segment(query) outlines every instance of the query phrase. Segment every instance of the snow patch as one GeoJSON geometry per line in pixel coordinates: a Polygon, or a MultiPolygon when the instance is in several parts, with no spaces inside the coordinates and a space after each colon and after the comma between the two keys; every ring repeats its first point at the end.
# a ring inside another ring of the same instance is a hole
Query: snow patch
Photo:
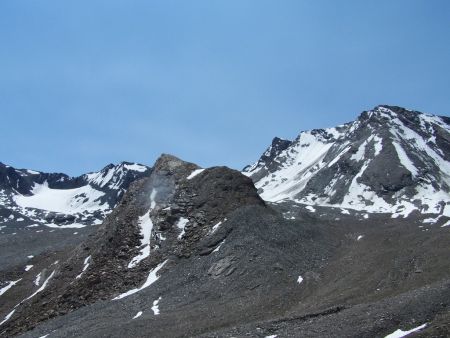
{"type": "Polygon", "coordinates": [[[181,217],[176,224],[176,225],[181,231],[179,235],[178,234],[178,239],[180,239],[184,236],[185,232],[185,228],[189,221],[187,218],[181,217]]]}
{"type": "Polygon", "coordinates": [[[351,149],[351,147],[349,146],[347,147],[327,165],[327,167],[331,167],[340,160],[341,157],[351,149]]]}
{"type": "Polygon", "coordinates": [[[407,170],[411,172],[411,173],[414,177],[417,176],[418,172],[417,168],[415,167],[413,163],[409,158],[404,150],[397,142],[393,142],[393,144],[397,152],[400,162],[407,170]]]}
{"type": "Polygon", "coordinates": [[[152,308],[151,308],[154,313],[154,315],[158,315],[160,314],[159,307],[159,303],[162,298],[163,297],[159,297],[158,299],[153,302],[153,304],[152,308]]]}
{"type": "Polygon", "coordinates": [[[350,159],[354,161],[358,162],[364,159],[366,152],[366,147],[368,144],[373,138],[373,136],[371,136],[360,145],[356,153],[351,156],[350,159]]]}
{"type": "Polygon", "coordinates": [[[450,226],[450,220],[448,221],[441,226],[441,227],[445,227],[450,226]]]}
{"type": "Polygon", "coordinates": [[[15,311],[15,309],[13,310],[5,316],[3,321],[1,323],[0,321],[0,325],[4,324],[6,322],[11,318],[15,311]]]}
{"type": "Polygon", "coordinates": [[[135,164],[125,164],[123,165],[127,170],[141,172],[145,172],[147,169],[147,167],[134,163],[135,164]]]}
{"type": "Polygon", "coordinates": [[[316,209],[312,206],[309,205],[304,208],[311,212],[316,212],[316,209]]]}
{"type": "Polygon", "coordinates": [[[144,215],[139,217],[138,223],[140,228],[140,232],[142,237],[141,242],[141,249],[139,254],[132,259],[128,265],[128,268],[134,268],[137,264],[150,255],[150,244],[151,234],[153,227],[153,223],[150,216],[150,210],[144,215]]]}
{"type": "Polygon", "coordinates": [[[192,172],[187,178],[187,180],[190,180],[204,171],[205,169],[200,168],[202,169],[197,169],[192,172]]]}
{"type": "Polygon", "coordinates": [[[141,246],[140,253],[132,259],[128,265],[128,268],[132,268],[136,266],[140,262],[146,258],[150,255],[150,247],[151,235],[153,228],[153,223],[150,215],[152,210],[155,208],[156,204],[155,198],[157,193],[157,189],[153,189],[150,195],[150,207],[149,211],[145,214],[143,216],[139,217],[138,224],[140,228],[140,233],[142,237],[141,242],[141,246]]]}
{"type": "Polygon", "coordinates": [[[144,312],[140,311],[131,319],[135,319],[140,317],[143,313],[144,312]]]}
{"type": "Polygon", "coordinates": [[[213,226],[209,234],[212,234],[216,232],[220,226],[221,224],[222,226],[223,222],[225,222],[227,219],[226,218],[222,221],[220,221],[213,226]]]}
{"type": "Polygon", "coordinates": [[[303,282],[303,277],[301,276],[299,276],[297,280],[297,283],[300,284],[303,282]]]}
{"type": "Polygon", "coordinates": [[[429,218],[422,220],[422,223],[429,224],[434,224],[438,222],[441,216],[439,216],[435,218],[429,218]]]}
{"type": "MultiPolygon", "coordinates": [[[[86,224],[75,223],[64,225],[59,225],[51,223],[47,223],[49,224],[43,224],[46,226],[50,228],[66,229],[77,228],[83,228],[87,226],[86,224]]],[[[42,231],[41,229],[40,231],[42,231]]]]}
{"type": "Polygon", "coordinates": [[[374,142],[374,146],[375,154],[373,155],[378,156],[381,152],[383,147],[382,143],[382,139],[378,136],[374,136],[373,138],[374,142]]]}
{"type": "Polygon", "coordinates": [[[90,264],[89,262],[91,258],[91,256],[88,256],[84,261],[84,265],[82,271],[79,275],[76,276],[76,279],[82,278],[81,277],[85,271],[86,271],[90,264]]]}
{"type": "Polygon", "coordinates": [[[7,283],[9,284],[4,287],[0,289],[0,296],[7,292],[10,288],[17,284],[17,283],[22,280],[20,279],[19,279],[15,281],[11,281],[7,283]]]}
{"type": "Polygon", "coordinates": [[[44,282],[41,287],[30,296],[23,300],[25,301],[30,299],[36,295],[37,294],[43,291],[46,287],[51,278],[54,276],[56,270],[54,270],[50,275],[44,282]]]}
{"type": "Polygon", "coordinates": [[[40,284],[41,276],[41,272],[37,275],[36,276],[36,277],[34,281],[34,284],[37,286],[41,285],[40,284]]]}
{"type": "Polygon", "coordinates": [[[384,337],[387,338],[399,338],[404,337],[410,334],[411,333],[416,332],[423,329],[428,325],[426,323],[410,330],[406,331],[399,329],[392,333],[384,337]]]}
{"type": "Polygon", "coordinates": [[[225,241],[225,239],[221,242],[220,243],[212,252],[214,252],[212,253],[218,252],[225,241]]]}
{"type": "Polygon", "coordinates": [[[166,260],[160,264],[152,270],[150,272],[145,282],[141,287],[133,289],[121,294],[113,299],[114,300],[118,300],[124,298],[140,291],[149,286],[155,282],[160,278],[157,274],[160,269],[166,264],[168,260],[166,260]]]}

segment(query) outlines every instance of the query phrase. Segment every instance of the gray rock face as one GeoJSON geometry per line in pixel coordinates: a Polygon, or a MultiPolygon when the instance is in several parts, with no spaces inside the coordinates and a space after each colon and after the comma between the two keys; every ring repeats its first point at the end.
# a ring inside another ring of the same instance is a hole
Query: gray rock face
{"type": "Polygon", "coordinates": [[[235,269],[232,265],[235,258],[232,256],[228,256],[224,258],[213,264],[208,271],[208,275],[212,275],[213,278],[217,278],[221,276],[223,274],[226,276],[230,275],[235,269]]]}
{"type": "Polygon", "coordinates": [[[450,151],[449,147],[450,129],[448,118],[429,115],[393,106],[379,106],[370,111],[362,113],[356,121],[334,128],[303,132],[281,151],[275,152],[272,144],[255,165],[244,168],[244,173],[252,178],[262,197],[269,201],[294,200],[305,204],[328,205],[372,212],[385,212],[405,216],[415,211],[450,215],[450,161],[450,151]]]}

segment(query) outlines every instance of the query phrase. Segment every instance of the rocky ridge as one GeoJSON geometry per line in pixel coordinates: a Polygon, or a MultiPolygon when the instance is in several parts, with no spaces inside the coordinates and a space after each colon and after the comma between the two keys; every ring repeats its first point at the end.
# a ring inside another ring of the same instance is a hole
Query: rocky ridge
{"type": "Polygon", "coordinates": [[[110,164],[98,172],[89,173],[76,177],[72,177],[59,173],[46,173],[25,169],[16,169],[10,166],[0,163],[0,223],[14,224],[18,227],[42,225],[57,228],[80,228],[87,225],[99,224],[116,205],[132,182],[148,173],[149,168],[139,164],[127,162],[123,162],[117,165],[110,164]]]}
{"type": "Polygon", "coordinates": [[[293,142],[276,139],[255,164],[244,168],[244,173],[252,178],[263,199],[273,202],[292,201],[310,205],[341,207],[361,211],[391,213],[395,217],[405,217],[413,212],[450,216],[450,118],[434,116],[393,106],[378,106],[372,110],[362,113],[356,121],[333,128],[308,131],[302,132],[293,142]]]}

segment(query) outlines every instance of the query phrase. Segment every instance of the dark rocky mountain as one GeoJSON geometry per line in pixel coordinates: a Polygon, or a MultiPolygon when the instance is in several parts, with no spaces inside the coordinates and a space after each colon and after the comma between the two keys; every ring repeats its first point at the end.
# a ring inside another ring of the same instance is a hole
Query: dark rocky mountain
{"type": "MultiPolygon", "coordinates": [[[[448,261],[450,234],[444,206],[434,214],[418,203],[415,210],[407,215],[396,209],[368,211],[369,202],[362,208],[341,207],[343,202],[304,204],[294,179],[271,183],[270,178],[287,178],[290,163],[292,175],[302,180],[297,171],[307,157],[320,156],[343,176],[363,172],[361,164],[369,168],[384,151],[395,159],[389,144],[396,149],[396,165],[387,162],[383,170],[395,170],[406,161],[399,156],[394,141],[406,148],[405,143],[388,135],[381,142],[367,134],[366,146],[362,146],[364,127],[357,131],[363,120],[372,135],[392,134],[394,129],[381,127],[375,120],[390,122],[369,112],[360,116],[357,122],[330,130],[305,133],[293,142],[276,139],[258,163],[246,169],[246,174],[224,167],[202,168],[169,155],[162,155],[153,166],[131,184],[112,212],[98,226],[76,229],[51,227],[38,251],[30,251],[30,240],[39,240],[40,233],[0,234],[0,247],[14,241],[0,258],[0,335],[7,337],[279,337],[395,337],[413,329],[416,337],[447,337],[450,332],[450,266],[448,261]],[[357,140],[353,159],[340,163],[349,150],[329,161],[328,151],[346,143],[343,134],[357,140]],[[270,187],[279,187],[284,194],[282,183],[291,184],[293,194],[280,200],[267,198],[270,187]],[[301,161],[293,155],[300,149],[307,152],[301,161]],[[325,156],[318,151],[324,145],[329,148],[325,156]],[[260,194],[249,177],[250,172],[258,187],[260,194]],[[262,187],[265,178],[270,182],[262,187]]],[[[415,184],[397,187],[401,193],[427,185],[422,177],[433,178],[432,188],[445,193],[445,171],[432,167],[423,154],[415,156],[407,154],[416,168],[427,162],[429,173],[410,177],[415,184]]],[[[428,117],[434,130],[442,129],[434,144],[442,150],[445,118],[428,117]]],[[[379,113],[424,117],[395,108],[377,107],[379,113]]],[[[378,197],[393,205],[395,197],[389,189],[378,197]]],[[[356,179],[356,183],[367,185],[367,181],[356,179]]],[[[410,141],[410,149],[418,144],[410,141]]]]}
{"type": "Polygon", "coordinates": [[[333,128],[308,131],[303,132],[293,141],[282,141],[276,138],[256,163],[245,168],[244,172],[253,179],[262,197],[266,200],[274,202],[293,201],[314,206],[331,206],[373,213],[391,213],[395,217],[405,217],[412,213],[450,216],[450,118],[434,116],[391,106],[379,106],[370,111],[363,112],[356,121],[333,128]]]}

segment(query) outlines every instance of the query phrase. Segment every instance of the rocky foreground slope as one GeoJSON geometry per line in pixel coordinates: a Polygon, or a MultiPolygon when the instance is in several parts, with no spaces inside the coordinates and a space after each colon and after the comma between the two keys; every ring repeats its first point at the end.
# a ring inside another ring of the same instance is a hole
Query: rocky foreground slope
{"type": "MultiPolygon", "coordinates": [[[[259,184],[258,173],[263,177],[269,169],[276,176],[296,161],[282,163],[280,155],[293,145],[288,141],[276,140],[274,145],[246,175],[225,167],[202,168],[169,155],[162,155],[153,167],[132,183],[117,206],[100,225],[78,229],[54,229],[63,238],[75,230],[80,232],[77,242],[64,242],[37,253],[26,262],[12,263],[0,269],[0,335],[7,337],[321,337],[383,337],[413,330],[416,337],[447,337],[450,333],[450,235],[445,200],[439,210],[414,202],[414,211],[401,213],[394,197],[399,195],[406,200],[405,191],[417,191],[426,181],[415,177],[411,186],[400,187],[401,194],[382,193],[378,196],[395,208],[387,211],[353,208],[331,203],[306,203],[297,194],[272,202],[262,199],[270,190],[259,187],[259,194],[248,174],[259,184]]],[[[381,143],[383,148],[375,155],[375,144],[369,141],[362,157],[368,168],[375,163],[369,158],[388,151],[397,166],[384,168],[389,172],[399,166],[389,149],[392,138],[387,136],[381,143]]],[[[349,158],[336,168],[342,175],[361,171],[358,162],[349,158]]],[[[445,173],[441,166],[432,176],[436,182],[429,188],[445,192],[445,173]]],[[[308,146],[297,148],[299,157],[302,149],[309,153],[308,146]]],[[[334,161],[339,164],[346,152],[334,161]]],[[[358,184],[369,184],[359,179],[355,179],[358,184]]],[[[330,149],[340,142],[331,141],[330,149]]],[[[363,200],[356,195],[355,204],[363,200]]]]}

